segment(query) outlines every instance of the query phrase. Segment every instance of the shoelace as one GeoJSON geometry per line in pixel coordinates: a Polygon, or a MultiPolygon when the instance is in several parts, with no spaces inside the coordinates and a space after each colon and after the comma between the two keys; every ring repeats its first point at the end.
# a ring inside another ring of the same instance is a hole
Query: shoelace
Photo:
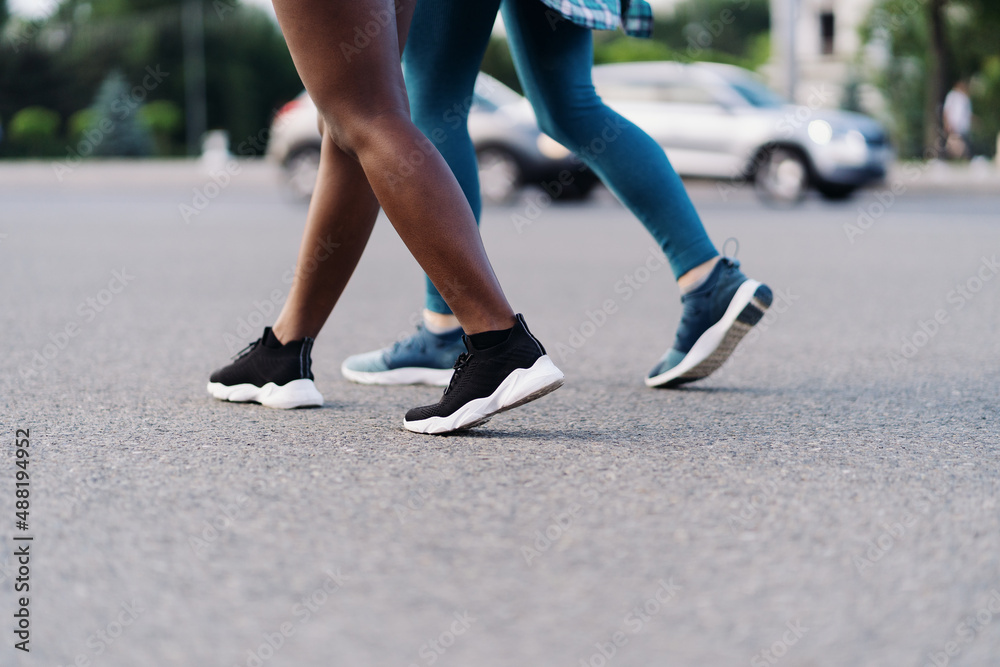
{"type": "Polygon", "coordinates": [[[250,343],[244,348],[238,352],[231,358],[234,360],[238,360],[242,358],[252,352],[255,347],[261,343],[263,339],[261,337],[255,341],[250,343]]]}
{"type": "Polygon", "coordinates": [[[447,388],[445,389],[444,394],[449,393],[456,384],[460,373],[463,370],[471,356],[468,352],[462,352],[459,356],[455,364],[452,377],[447,388]]]}

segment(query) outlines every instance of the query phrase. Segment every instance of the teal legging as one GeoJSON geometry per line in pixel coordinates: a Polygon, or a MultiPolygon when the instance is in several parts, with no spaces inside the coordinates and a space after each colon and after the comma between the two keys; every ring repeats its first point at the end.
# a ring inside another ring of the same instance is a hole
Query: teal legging
{"type": "MultiPolygon", "coordinates": [[[[597,95],[591,79],[593,52],[591,32],[568,21],[550,21],[551,14],[539,0],[503,0],[502,13],[518,77],[544,132],[580,156],[604,183],[639,219],[662,248],[676,278],[718,254],[682,184],[661,147],[643,131],[605,105],[597,95]]],[[[465,123],[478,72],[501,0],[420,0],[417,4],[403,56],[403,68],[414,122],[425,135],[439,138],[435,144],[455,174],[478,220],[482,209],[475,152],[465,123]]],[[[426,308],[439,314],[452,312],[428,278],[426,308]]]]}

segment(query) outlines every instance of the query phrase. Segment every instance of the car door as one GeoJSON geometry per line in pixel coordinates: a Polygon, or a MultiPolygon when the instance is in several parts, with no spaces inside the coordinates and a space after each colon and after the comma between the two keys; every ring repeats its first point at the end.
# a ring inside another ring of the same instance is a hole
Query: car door
{"type": "Polygon", "coordinates": [[[626,85],[606,85],[601,93],[607,104],[641,128],[663,147],[677,172],[685,176],[728,177],[739,169],[739,160],[732,154],[738,120],[730,110],[717,99],[709,87],[685,78],[671,81],[656,81],[645,84],[633,81],[626,85]]]}

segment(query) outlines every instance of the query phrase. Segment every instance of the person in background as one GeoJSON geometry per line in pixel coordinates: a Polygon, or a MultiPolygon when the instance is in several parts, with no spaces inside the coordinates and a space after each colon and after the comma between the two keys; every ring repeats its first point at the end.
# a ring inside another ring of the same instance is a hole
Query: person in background
{"type": "Polygon", "coordinates": [[[943,122],[946,135],[946,154],[953,159],[967,159],[970,155],[969,145],[972,117],[972,110],[971,101],[968,94],[968,86],[966,81],[960,79],[946,96],[943,108],[943,122]]]}

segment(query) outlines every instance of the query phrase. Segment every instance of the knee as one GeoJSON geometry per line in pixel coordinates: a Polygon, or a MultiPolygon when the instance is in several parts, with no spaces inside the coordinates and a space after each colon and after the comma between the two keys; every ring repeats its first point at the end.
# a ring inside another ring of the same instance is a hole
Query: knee
{"type": "Polygon", "coordinates": [[[606,119],[615,114],[595,95],[581,99],[575,99],[568,97],[557,100],[547,100],[542,104],[534,105],[539,127],[543,132],[573,151],[578,151],[596,138],[592,135],[596,128],[598,134],[606,119]]]}
{"type": "Polygon", "coordinates": [[[399,128],[410,124],[409,112],[404,108],[386,107],[380,108],[341,106],[333,110],[320,107],[320,122],[326,137],[347,154],[355,156],[369,148],[386,137],[395,135],[399,128]]]}

